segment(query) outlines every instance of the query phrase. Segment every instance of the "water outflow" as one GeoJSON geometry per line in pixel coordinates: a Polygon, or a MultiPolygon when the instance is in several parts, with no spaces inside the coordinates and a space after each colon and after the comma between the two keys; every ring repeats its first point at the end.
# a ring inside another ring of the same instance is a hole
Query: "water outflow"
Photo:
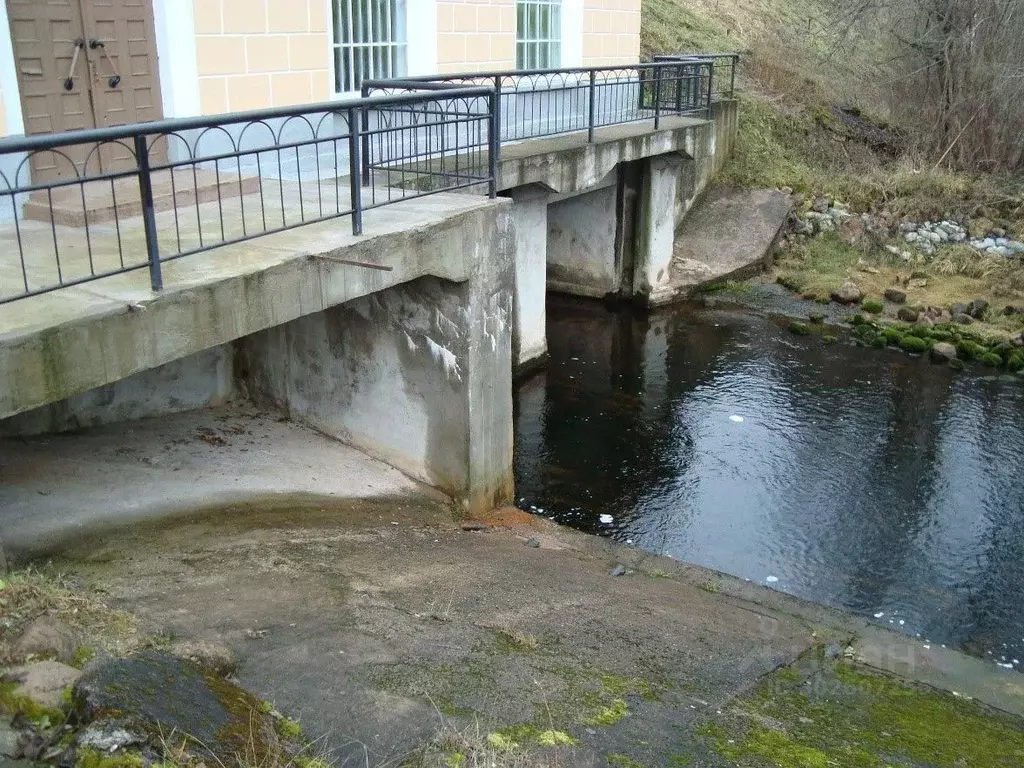
{"type": "Polygon", "coordinates": [[[516,478],[519,506],[574,527],[756,581],[817,602],[842,607],[927,641],[959,647],[996,662],[1024,667],[1024,655],[1024,378],[971,372],[959,373],[895,351],[822,344],[819,337],[796,337],[770,318],[736,312],[679,309],[646,317],[610,312],[595,304],[560,301],[548,306],[550,361],[544,370],[518,383],[516,394],[516,478]]]}

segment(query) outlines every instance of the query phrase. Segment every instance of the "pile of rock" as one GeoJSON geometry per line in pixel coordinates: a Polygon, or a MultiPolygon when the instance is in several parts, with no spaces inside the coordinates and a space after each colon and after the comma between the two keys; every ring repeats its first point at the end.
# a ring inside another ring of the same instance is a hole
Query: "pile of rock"
{"type": "MultiPolygon", "coordinates": [[[[914,258],[914,253],[885,242],[893,237],[901,237],[904,243],[919,252],[927,260],[936,254],[938,248],[944,245],[957,244],[967,245],[979,252],[1010,258],[1024,258],[1024,241],[1010,238],[1004,229],[992,228],[981,235],[977,232],[973,238],[965,225],[952,219],[918,222],[901,220],[887,212],[854,214],[841,204],[824,197],[816,197],[806,213],[794,215],[791,221],[791,233],[798,237],[812,237],[836,230],[845,243],[855,244],[867,235],[877,246],[885,245],[886,249],[907,261],[920,261],[921,257],[914,258]]],[[[796,202],[799,208],[801,197],[797,195],[796,202]]]]}
{"type": "Polygon", "coordinates": [[[922,223],[905,221],[898,226],[905,242],[914,246],[927,256],[932,256],[940,245],[963,243],[968,239],[968,233],[965,227],[954,221],[945,220],[938,222],[927,221],[922,223]]]}

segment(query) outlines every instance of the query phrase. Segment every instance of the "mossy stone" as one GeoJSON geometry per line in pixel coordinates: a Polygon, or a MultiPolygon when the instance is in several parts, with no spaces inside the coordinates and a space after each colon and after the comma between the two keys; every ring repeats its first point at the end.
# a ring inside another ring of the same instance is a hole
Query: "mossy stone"
{"type": "Polygon", "coordinates": [[[824,313],[818,312],[810,312],[808,318],[811,323],[819,324],[823,322],[825,318],[824,313]]]}
{"type": "Polygon", "coordinates": [[[861,305],[861,309],[866,312],[873,314],[879,314],[883,312],[884,308],[883,304],[879,301],[875,300],[866,300],[861,305]]]}
{"type": "Polygon", "coordinates": [[[791,333],[798,335],[809,335],[810,330],[807,324],[796,321],[790,323],[788,328],[791,333]]]}
{"type": "Polygon", "coordinates": [[[1018,372],[1024,370],[1024,351],[1019,351],[1019,350],[1012,353],[1007,360],[1007,368],[1012,372],[1018,372]]]}
{"type": "Polygon", "coordinates": [[[989,367],[997,368],[1003,366],[1003,359],[997,354],[990,352],[986,352],[979,357],[980,362],[989,367]]]}
{"type": "Polygon", "coordinates": [[[899,346],[903,338],[903,334],[898,329],[892,328],[887,328],[882,331],[880,335],[884,339],[886,344],[894,346],[899,346]]]}
{"type": "Polygon", "coordinates": [[[822,336],[823,343],[828,344],[833,344],[838,341],[838,337],[834,335],[827,334],[822,336]]]}
{"type": "Polygon", "coordinates": [[[900,347],[905,351],[912,354],[921,354],[927,351],[929,345],[926,340],[909,334],[902,337],[900,343],[900,347]]]}

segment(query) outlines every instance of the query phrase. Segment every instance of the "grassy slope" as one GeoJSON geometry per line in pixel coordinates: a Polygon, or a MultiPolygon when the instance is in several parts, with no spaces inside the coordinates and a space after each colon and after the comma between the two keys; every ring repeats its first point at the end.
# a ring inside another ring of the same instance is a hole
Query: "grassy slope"
{"type": "MultiPolygon", "coordinates": [[[[877,63],[886,59],[868,20],[858,33],[838,34],[846,25],[831,15],[824,0],[644,0],[640,49],[645,56],[664,51],[738,51],[742,54],[740,76],[740,132],[735,152],[718,180],[744,187],[789,187],[807,194],[832,196],[859,211],[884,211],[917,219],[958,218],[979,231],[996,224],[1024,237],[1024,182],[1019,179],[945,172],[907,152],[898,157],[877,153],[861,143],[844,139],[832,129],[828,104],[853,104],[880,123],[886,117],[886,85],[896,74],[877,63]]],[[[805,280],[820,290],[847,277],[871,281],[861,269],[866,258],[885,270],[879,279],[897,281],[904,265],[890,264],[860,248],[835,247],[803,249],[829,252],[829,259],[814,253],[793,253],[783,269],[808,272],[805,280]]],[[[1024,298],[1024,273],[1006,276],[1005,270],[981,277],[945,274],[935,266],[930,287],[918,299],[945,303],[948,295],[983,296],[992,300],[1024,298]]]]}

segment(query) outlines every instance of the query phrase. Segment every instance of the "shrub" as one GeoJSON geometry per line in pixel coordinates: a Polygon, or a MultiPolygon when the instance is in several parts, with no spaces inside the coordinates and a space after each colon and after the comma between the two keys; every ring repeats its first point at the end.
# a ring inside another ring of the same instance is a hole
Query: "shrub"
{"type": "Polygon", "coordinates": [[[828,344],[833,344],[838,341],[838,337],[834,335],[823,335],[822,338],[823,343],[828,344]]]}
{"type": "Polygon", "coordinates": [[[1007,367],[1011,372],[1016,372],[1024,370],[1024,351],[1015,351],[1008,358],[1007,367]]]}
{"type": "Polygon", "coordinates": [[[1003,366],[1003,359],[998,355],[991,352],[986,352],[979,357],[979,359],[985,366],[996,368],[1003,366]]]}
{"type": "Polygon", "coordinates": [[[883,312],[884,308],[883,304],[879,301],[875,300],[866,300],[861,305],[861,309],[866,312],[873,314],[879,314],[883,312]]]}
{"type": "Polygon", "coordinates": [[[959,356],[964,359],[980,359],[983,355],[987,354],[987,349],[983,346],[974,341],[965,339],[955,344],[959,356]]]}
{"type": "Polygon", "coordinates": [[[788,328],[791,333],[798,335],[808,335],[810,331],[809,327],[804,323],[796,321],[790,323],[788,328]]]}
{"type": "Polygon", "coordinates": [[[903,334],[898,329],[892,328],[886,328],[881,333],[882,338],[884,338],[886,344],[895,346],[899,346],[903,338],[903,334]]]}
{"type": "Polygon", "coordinates": [[[823,322],[825,318],[824,313],[818,312],[811,312],[808,319],[812,323],[819,324],[823,322]]]}

